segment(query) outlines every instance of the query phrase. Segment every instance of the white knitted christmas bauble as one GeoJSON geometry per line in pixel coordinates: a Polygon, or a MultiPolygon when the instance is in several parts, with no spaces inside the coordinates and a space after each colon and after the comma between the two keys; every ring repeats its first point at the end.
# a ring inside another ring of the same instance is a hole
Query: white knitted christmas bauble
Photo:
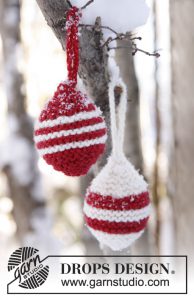
{"type": "Polygon", "coordinates": [[[109,246],[113,250],[117,251],[128,247],[137,239],[141,236],[147,224],[150,212],[150,204],[149,195],[147,189],[147,184],[139,173],[135,169],[131,163],[127,160],[125,156],[116,158],[112,155],[109,159],[107,164],[93,181],[87,191],[84,206],[85,221],[90,231],[98,240],[101,244],[109,246]]]}

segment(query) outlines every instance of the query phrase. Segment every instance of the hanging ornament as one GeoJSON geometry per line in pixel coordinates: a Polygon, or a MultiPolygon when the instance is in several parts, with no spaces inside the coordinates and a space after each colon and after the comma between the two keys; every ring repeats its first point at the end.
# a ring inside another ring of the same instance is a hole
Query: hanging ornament
{"type": "Polygon", "coordinates": [[[87,96],[80,91],[76,89],[79,63],[79,47],[78,28],[81,12],[77,7],[72,7],[67,14],[66,26],[67,40],[66,44],[67,56],[68,80],[59,84],[55,93],[51,100],[47,103],[40,116],[35,128],[35,142],[40,154],[50,166],[51,164],[55,170],[60,171],[69,176],[78,176],[85,175],[90,168],[104,151],[107,134],[106,126],[100,109],[96,107],[92,100],[87,98],[87,96]]]}
{"type": "Polygon", "coordinates": [[[134,167],[127,159],[124,154],[123,147],[125,119],[127,100],[126,87],[121,80],[110,83],[109,93],[112,139],[113,149],[106,165],[92,182],[87,191],[84,206],[85,221],[89,229],[102,245],[109,246],[112,250],[116,251],[124,249],[128,247],[137,239],[141,236],[147,224],[150,212],[150,204],[149,195],[147,189],[147,184],[141,175],[136,171],[134,167]],[[122,92],[117,119],[116,117],[114,95],[114,90],[115,86],[121,86],[122,92]]]}

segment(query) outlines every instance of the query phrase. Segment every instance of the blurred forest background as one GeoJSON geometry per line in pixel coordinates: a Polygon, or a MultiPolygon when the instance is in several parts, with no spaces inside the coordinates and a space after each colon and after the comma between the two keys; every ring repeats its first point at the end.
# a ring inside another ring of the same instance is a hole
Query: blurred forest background
{"type": "MultiPolygon", "coordinates": [[[[56,37],[46,22],[37,3],[41,6],[43,1],[0,0],[0,170],[0,260],[9,251],[15,250],[18,245],[34,246],[51,254],[87,254],[110,253],[108,249],[102,250],[83,224],[82,206],[85,190],[93,176],[93,169],[86,178],[79,179],[67,177],[55,171],[38,157],[33,142],[33,124],[45,102],[54,92],[59,82],[66,78],[65,53],[56,37]]],[[[193,160],[194,146],[194,99],[194,58],[194,21],[193,17],[194,7],[194,0],[148,0],[151,10],[149,20],[146,25],[136,31],[137,35],[142,37],[141,48],[148,51],[159,50],[161,55],[159,59],[138,53],[133,57],[130,50],[125,47],[116,51],[116,59],[121,70],[121,74],[128,87],[129,107],[127,114],[126,135],[125,147],[127,156],[144,175],[148,181],[153,205],[153,209],[148,228],[144,235],[131,249],[127,249],[124,253],[141,254],[184,254],[194,250],[194,237],[192,233],[194,208],[193,194],[194,188],[194,164],[193,160]]],[[[99,101],[99,95],[94,95],[91,82],[87,83],[90,93],[105,112],[108,120],[108,109],[106,96],[99,101]]],[[[128,41],[119,41],[118,46],[126,46],[128,41]]],[[[100,163],[105,162],[106,156],[100,163]]]]}

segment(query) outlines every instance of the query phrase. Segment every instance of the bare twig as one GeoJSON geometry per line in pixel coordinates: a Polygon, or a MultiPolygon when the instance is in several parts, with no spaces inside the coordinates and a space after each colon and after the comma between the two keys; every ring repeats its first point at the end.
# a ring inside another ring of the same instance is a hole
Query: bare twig
{"type": "Polygon", "coordinates": [[[106,29],[112,32],[117,35],[118,33],[113,29],[108,26],[102,26],[102,29],[106,29]]]}
{"type": "MultiPolygon", "coordinates": [[[[85,27],[88,28],[86,27],[94,28],[94,25],[88,24],[79,24],[80,27],[85,27]]],[[[115,34],[116,34],[118,33],[109,27],[105,26],[101,26],[102,29],[107,29],[114,33],[115,34]]]]}
{"type": "Polygon", "coordinates": [[[132,49],[132,47],[128,46],[117,46],[113,47],[109,47],[108,50],[112,50],[125,49],[132,49]]]}
{"type": "MultiPolygon", "coordinates": [[[[142,37],[137,37],[132,34],[128,32],[125,34],[116,32],[115,30],[107,26],[100,25],[102,26],[99,26],[103,29],[106,29],[110,31],[115,34],[115,37],[108,37],[108,39],[103,43],[102,48],[105,47],[109,48],[107,49],[109,50],[125,48],[128,48],[132,50],[132,55],[134,55],[138,52],[141,52],[149,56],[153,56],[159,59],[160,55],[158,52],[151,53],[142,49],[138,48],[135,42],[133,41],[137,40],[141,41],[142,39],[142,37]],[[116,41],[117,40],[127,40],[131,42],[131,46],[127,47],[109,47],[109,44],[114,41],[116,41]]],[[[78,26],[85,27],[89,27],[94,28],[94,25],[86,24],[81,24],[78,26]]]]}
{"type": "Polygon", "coordinates": [[[144,50],[137,47],[138,46],[133,47],[135,46],[119,46],[115,47],[109,47],[108,50],[126,49],[131,49],[132,51],[132,55],[134,55],[138,52],[141,52],[149,56],[153,56],[157,58],[161,57],[159,56],[161,55],[157,52],[150,53],[150,52],[144,50]]]}
{"type": "Polygon", "coordinates": [[[149,56],[152,56],[158,58],[161,56],[158,52],[154,51],[156,52],[151,53],[140,48],[136,48],[135,52],[131,54],[134,55],[138,52],[144,53],[145,54],[149,56]]]}
{"type": "Polygon", "coordinates": [[[133,37],[135,38],[130,38],[131,41],[136,40],[142,40],[142,37],[133,37]]]}
{"type": "MultiPolygon", "coordinates": [[[[106,29],[112,32],[116,35],[118,34],[116,31],[111,28],[107,26],[102,26],[101,24],[101,28],[104,29],[106,29]]],[[[80,27],[89,27],[94,28],[94,25],[88,24],[79,24],[80,27]]]]}
{"type": "Polygon", "coordinates": [[[69,6],[72,8],[73,5],[71,4],[70,0],[66,0],[69,6]]]}
{"type": "Polygon", "coordinates": [[[132,48],[133,50],[132,55],[134,55],[138,52],[144,53],[145,54],[149,56],[153,56],[157,58],[161,57],[160,56],[160,54],[156,51],[152,53],[149,52],[144,50],[137,47],[136,43],[132,42],[132,48]]]}
{"type": "MultiPolygon", "coordinates": [[[[136,37],[132,38],[132,34],[131,33],[127,33],[125,34],[116,32],[115,30],[108,26],[106,26],[100,25],[101,30],[102,29],[106,29],[110,31],[116,35],[116,37],[110,37],[106,40],[102,46],[102,48],[109,45],[112,41],[118,40],[127,39],[129,38],[131,41],[135,40],[139,40],[143,39],[140,37],[136,37]]],[[[79,24],[80,27],[89,27],[94,28],[95,26],[96,25],[86,24],[79,24]]]]}
{"type": "Polygon", "coordinates": [[[103,43],[101,47],[104,48],[105,46],[109,47],[107,46],[113,41],[117,39],[118,38],[114,38],[110,37],[104,42],[104,45],[103,43]]]}
{"type": "Polygon", "coordinates": [[[133,36],[132,34],[127,32],[126,34],[120,33],[116,33],[115,31],[116,37],[113,37],[115,38],[110,37],[106,40],[102,46],[103,47],[107,46],[108,48],[108,50],[116,49],[127,48],[132,49],[132,55],[134,55],[138,52],[141,52],[149,56],[153,56],[157,58],[161,57],[157,50],[153,53],[151,53],[142,49],[137,47],[137,44],[133,41],[138,40],[142,40],[142,38],[140,37],[131,37],[133,36]],[[109,47],[109,44],[114,41],[116,41],[117,40],[126,40],[131,42],[131,46],[127,47],[109,47]]]}
{"type": "Polygon", "coordinates": [[[140,40],[142,39],[141,37],[137,37],[131,38],[131,35],[127,34],[119,34],[114,38],[110,37],[106,40],[102,46],[102,48],[106,46],[109,48],[109,44],[114,41],[121,40],[128,40],[132,42],[132,41],[136,40],[140,40]]]}
{"type": "Polygon", "coordinates": [[[88,7],[86,6],[89,6],[92,2],[93,4],[94,0],[90,0],[82,7],[81,8],[82,10],[86,8],[88,7]]]}
{"type": "MultiPolygon", "coordinates": [[[[132,38],[133,34],[127,32],[126,34],[116,32],[115,30],[108,26],[105,26],[101,25],[100,28],[102,29],[106,29],[110,31],[116,35],[116,37],[110,37],[106,40],[102,46],[103,47],[108,46],[112,41],[119,40],[128,39],[126,40],[130,39],[131,41],[136,40],[142,40],[142,38],[140,37],[133,37],[132,38]]],[[[80,27],[89,27],[94,28],[94,25],[88,24],[79,24],[80,27]]]]}
{"type": "Polygon", "coordinates": [[[135,52],[132,53],[132,55],[134,55],[138,52],[141,52],[149,56],[153,56],[157,58],[161,57],[159,56],[161,55],[157,52],[155,52],[151,53],[142,49],[138,48],[136,48],[135,52]]]}

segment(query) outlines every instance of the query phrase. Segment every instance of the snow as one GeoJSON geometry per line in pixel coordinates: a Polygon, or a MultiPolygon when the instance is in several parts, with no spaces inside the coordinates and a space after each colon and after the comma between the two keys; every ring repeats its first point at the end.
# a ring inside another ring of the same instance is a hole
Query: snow
{"type": "MultiPolygon", "coordinates": [[[[115,0],[94,0],[94,2],[92,3],[85,9],[83,11],[82,23],[87,24],[94,24],[96,17],[100,16],[102,19],[102,25],[111,27],[111,28],[120,33],[125,33],[145,24],[148,18],[149,14],[149,9],[147,5],[145,0],[119,0],[121,1],[115,0]]],[[[76,6],[81,7],[86,4],[87,0],[72,0],[71,3],[76,6]]],[[[111,32],[108,33],[111,35],[111,32]]]]}

